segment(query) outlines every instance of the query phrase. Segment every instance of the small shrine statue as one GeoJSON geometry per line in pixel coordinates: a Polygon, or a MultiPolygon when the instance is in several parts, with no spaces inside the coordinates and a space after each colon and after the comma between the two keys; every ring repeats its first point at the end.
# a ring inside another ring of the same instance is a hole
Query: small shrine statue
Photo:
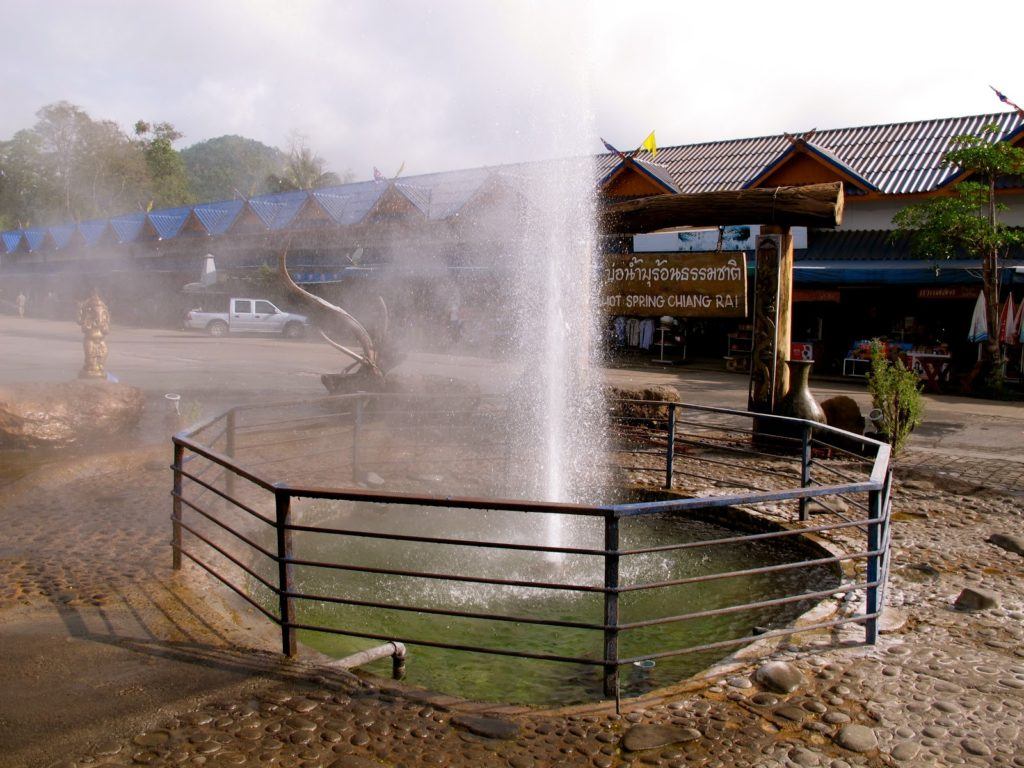
{"type": "Polygon", "coordinates": [[[84,364],[78,378],[105,378],[104,366],[108,353],[105,337],[109,332],[110,316],[106,305],[100,298],[95,288],[91,296],[79,305],[78,323],[83,331],[84,364]]]}

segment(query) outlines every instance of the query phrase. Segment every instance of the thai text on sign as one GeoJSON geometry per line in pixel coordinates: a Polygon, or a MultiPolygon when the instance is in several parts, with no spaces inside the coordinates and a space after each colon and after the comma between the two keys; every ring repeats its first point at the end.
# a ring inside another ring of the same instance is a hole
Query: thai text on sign
{"type": "Polygon", "coordinates": [[[600,278],[602,283],[601,305],[607,313],[615,315],[697,317],[746,317],[747,272],[745,252],[698,252],[694,253],[639,253],[607,256],[600,278]]]}

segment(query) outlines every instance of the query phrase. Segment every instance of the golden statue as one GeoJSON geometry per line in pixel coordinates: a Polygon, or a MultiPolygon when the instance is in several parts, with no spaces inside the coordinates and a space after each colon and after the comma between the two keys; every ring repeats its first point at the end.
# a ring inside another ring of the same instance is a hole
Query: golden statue
{"type": "Polygon", "coordinates": [[[79,305],[78,322],[83,332],[84,364],[78,378],[105,378],[104,366],[108,353],[105,337],[109,332],[110,317],[108,308],[94,289],[90,297],[79,305]]]}

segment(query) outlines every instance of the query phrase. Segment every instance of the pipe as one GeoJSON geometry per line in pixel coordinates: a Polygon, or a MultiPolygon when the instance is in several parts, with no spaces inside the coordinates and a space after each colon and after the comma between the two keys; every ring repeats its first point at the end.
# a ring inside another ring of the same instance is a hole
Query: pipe
{"type": "Polygon", "coordinates": [[[405,645],[400,642],[392,641],[351,655],[332,662],[330,666],[336,666],[348,669],[356,668],[389,656],[392,658],[392,678],[399,681],[405,677],[405,663],[407,652],[405,645]]]}

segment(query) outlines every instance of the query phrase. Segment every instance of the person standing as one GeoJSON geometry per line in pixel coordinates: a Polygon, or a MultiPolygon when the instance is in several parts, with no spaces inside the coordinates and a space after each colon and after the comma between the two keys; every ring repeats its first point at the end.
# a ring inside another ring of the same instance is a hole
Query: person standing
{"type": "Polygon", "coordinates": [[[19,291],[19,292],[16,298],[16,305],[18,313],[20,318],[25,318],[25,311],[27,302],[27,298],[23,292],[19,291]]]}

